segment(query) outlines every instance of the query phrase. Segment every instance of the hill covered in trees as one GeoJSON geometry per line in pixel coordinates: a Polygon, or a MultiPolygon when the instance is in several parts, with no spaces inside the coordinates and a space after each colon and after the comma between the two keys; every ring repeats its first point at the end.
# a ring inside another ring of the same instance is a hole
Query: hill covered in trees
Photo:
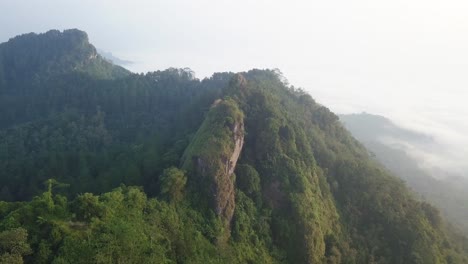
{"type": "Polygon", "coordinates": [[[100,58],[83,31],[71,31],[21,35],[0,46],[0,200],[0,260],[7,263],[172,263],[467,263],[467,240],[446,230],[438,211],[430,205],[415,199],[405,185],[372,159],[365,148],[344,129],[337,116],[315,101],[304,91],[285,84],[280,73],[274,70],[254,70],[238,73],[216,73],[211,77],[199,81],[189,69],[171,69],[143,74],[133,74],[100,58]]]}

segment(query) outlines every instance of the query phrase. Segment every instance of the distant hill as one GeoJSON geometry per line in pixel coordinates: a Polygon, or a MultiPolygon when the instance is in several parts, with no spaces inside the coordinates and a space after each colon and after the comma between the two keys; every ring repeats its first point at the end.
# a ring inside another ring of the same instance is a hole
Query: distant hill
{"type": "Polygon", "coordinates": [[[240,73],[223,72],[199,81],[190,69],[170,69],[142,74],[133,74],[102,59],[88,41],[85,33],[78,30],[21,35],[0,45],[2,82],[0,89],[0,238],[0,263],[310,263],[345,264],[468,263],[468,240],[459,234],[450,233],[436,208],[415,198],[405,185],[372,158],[367,151],[341,124],[337,115],[318,103],[307,93],[286,84],[279,71],[255,69],[240,73]]]}
{"type": "Polygon", "coordinates": [[[340,118],[348,129],[352,132],[355,137],[360,140],[371,141],[381,141],[388,137],[414,143],[425,143],[432,142],[432,138],[428,135],[400,127],[396,125],[390,120],[382,116],[365,113],[357,114],[340,115],[340,118]]]}
{"type": "Polygon", "coordinates": [[[70,29],[62,32],[55,30],[51,30],[45,33],[39,34],[31,33],[22,35],[12,38],[7,42],[0,44],[0,84],[11,86],[17,83],[22,83],[27,80],[47,77],[51,75],[63,74],[73,72],[80,72],[89,74],[96,78],[115,78],[129,75],[128,71],[105,60],[98,54],[94,46],[89,43],[87,33],[76,29],[70,29]]]}
{"type": "Polygon", "coordinates": [[[402,128],[384,117],[365,113],[360,114],[340,115],[340,119],[348,130],[360,141],[362,142],[371,153],[391,171],[404,180],[408,185],[424,199],[436,205],[452,223],[466,234],[468,234],[468,179],[460,177],[451,176],[447,177],[450,173],[438,170],[433,170],[423,169],[418,165],[421,161],[417,160],[407,153],[400,143],[398,146],[392,144],[388,139],[391,138],[395,141],[415,146],[423,144],[430,144],[433,142],[429,136],[417,132],[402,128]],[[445,175],[447,178],[440,178],[439,175],[445,175]]]}

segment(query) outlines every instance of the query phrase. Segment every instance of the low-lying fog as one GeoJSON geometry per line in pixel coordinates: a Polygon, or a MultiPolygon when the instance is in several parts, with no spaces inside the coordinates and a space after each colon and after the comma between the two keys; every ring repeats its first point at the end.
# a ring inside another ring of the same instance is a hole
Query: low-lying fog
{"type": "Polygon", "coordinates": [[[390,119],[399,126],[431,136],[432,141],[422,141],[418,144],[411,144],[390,138],[386,139],[386,143],[399,146],[419,161],[422,167],[429,170],[435,177],[458,176],[468,177],[468,130],[468,111],[467,106],[464,102],[465,98],[459,94],[450,90],[437,92],[433,91],[427,91],[423,94],[412,94],[408,92],[403,95],[393,95],[389,92],[361,90],[337,93],[332,90],[312,92],[319,101],[328,106],[336,113],[359,113],[364,111],[370,113],[382,115],[390,119]]]}

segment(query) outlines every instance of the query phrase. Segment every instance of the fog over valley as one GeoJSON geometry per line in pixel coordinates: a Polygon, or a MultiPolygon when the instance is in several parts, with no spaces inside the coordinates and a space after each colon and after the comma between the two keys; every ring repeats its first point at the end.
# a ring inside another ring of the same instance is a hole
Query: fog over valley
{"type": "Polygon", "coordinates": [[[381,115],[389,118],[397,124],[405,128],[422,133],[430,137],[431,141],[415,145],[389,138],[384,140],[390,144],[403,148],[420,161],[420,165],[429,170],[443,170],[450,174],[438,174],[439,177],[454,176],[468,177],[468,163],[466,159],[468,152],[468,127],[465,120],[468,113],[467,107],[458,93],[447,93],[440,91],[427,92],[424,96],[420,95],[396,97],[389,94],[376,94],[371,98],[350,91],[347,97],[341,94],[336,96],[331,92],[319,93],[314,97],[337,113],[357,113],[364,112],[381,115]]]}

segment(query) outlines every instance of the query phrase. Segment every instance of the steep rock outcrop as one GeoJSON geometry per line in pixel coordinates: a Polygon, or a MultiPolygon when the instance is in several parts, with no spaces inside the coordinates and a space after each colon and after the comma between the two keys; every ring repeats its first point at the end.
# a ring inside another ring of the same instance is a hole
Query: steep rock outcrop
{"type": "Polygon", "coordinates": [[[222,220],[225,226],[228,227],[232,219],[235,206],[235,180],[234,171],[244,143],[244,127],[243,114],[239,109],[236,102],[230,99],[216,100],[209,111],[205,120],[197,132],[192,141],[186,150],[182,159],[182,167],[189,172],[191,179],[191,186],[204,195],[201,198],[222,220]]]}

